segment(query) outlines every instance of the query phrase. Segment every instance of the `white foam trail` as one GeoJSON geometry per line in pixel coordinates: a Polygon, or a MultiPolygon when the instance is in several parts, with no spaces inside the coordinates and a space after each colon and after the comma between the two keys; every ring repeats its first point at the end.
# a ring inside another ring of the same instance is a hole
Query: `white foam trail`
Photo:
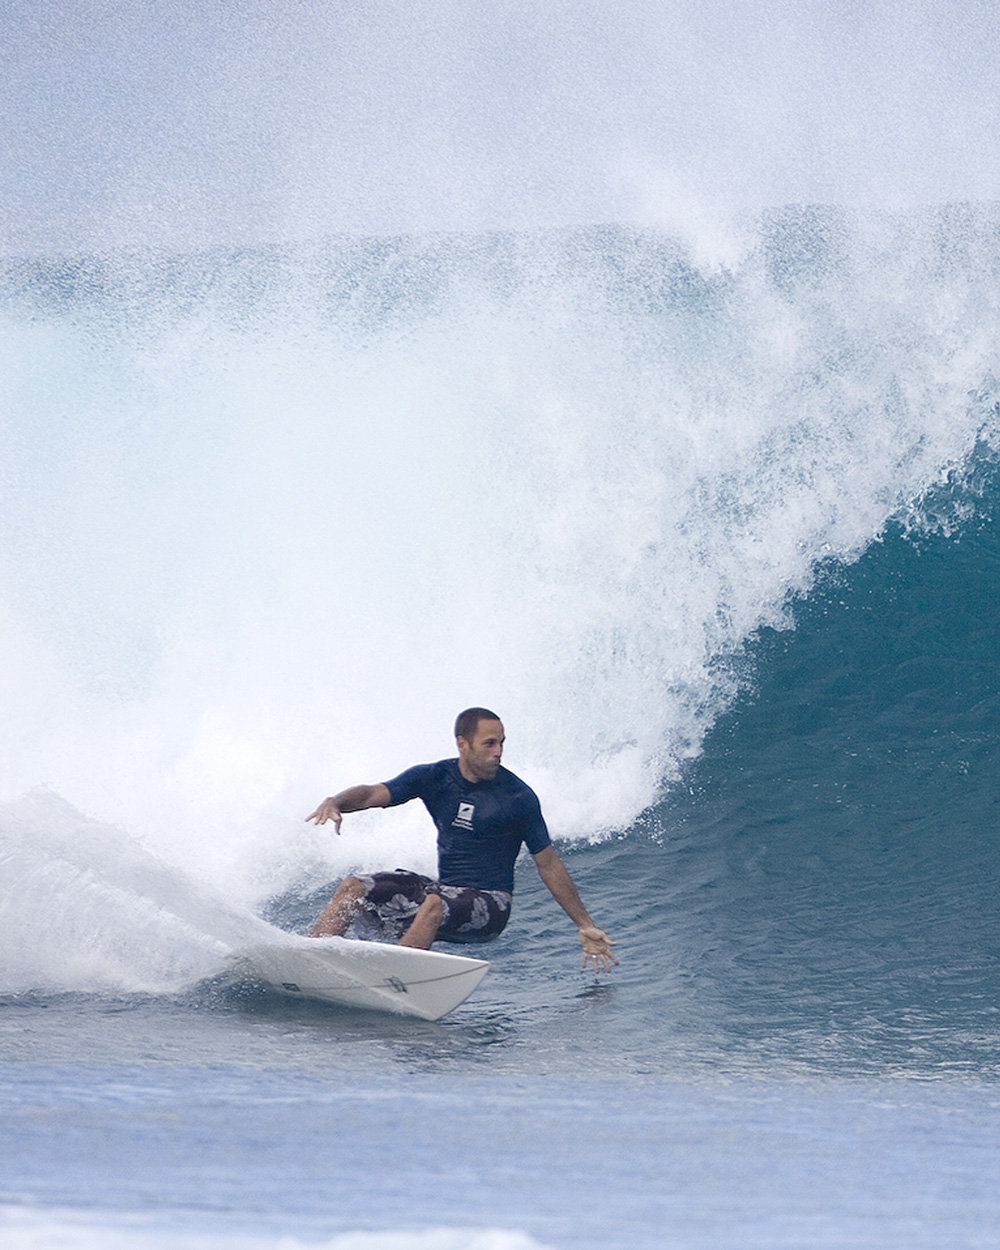
{"type": "Polygon", "coordinates": [[[122,831],[86,818],[50,793],[38,791],[0,810],[0,861],[3,865],[4,890],[0,900],[0,992],[9,993],[38,990],[160,992],[178,989],[219,970],[229,952],[274,931],[251,915],[239,913],[206,889],[161,863],[122,831]]]}
{"type": "Polygon", "coordinates": [[[162,1221],[139,1215],[131,1216],[94,1215],[90,1213],[5,1206],[0,1208],[0,1232],[6,1250],[547,1250],[544,1245],[523,1232],[513,1230],[436,1228],[399,1231],[351,1231],[321,1241],[284,1235],[265,1236],[162,1228],[162,1221]]]}

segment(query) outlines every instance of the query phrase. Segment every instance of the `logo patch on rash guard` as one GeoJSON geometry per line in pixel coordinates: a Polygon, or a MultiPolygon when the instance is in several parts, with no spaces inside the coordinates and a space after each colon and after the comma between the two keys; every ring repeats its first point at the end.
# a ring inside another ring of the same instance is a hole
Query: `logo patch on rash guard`
{"type": "Polygon", "coordinates": [[[472,831],[474,828],[472,822],[472,818],[475,810],[474,804],[466,802],[459,802],[458,811],[456,816],[452,823],[452,827],[457,827],[472,831]]]}

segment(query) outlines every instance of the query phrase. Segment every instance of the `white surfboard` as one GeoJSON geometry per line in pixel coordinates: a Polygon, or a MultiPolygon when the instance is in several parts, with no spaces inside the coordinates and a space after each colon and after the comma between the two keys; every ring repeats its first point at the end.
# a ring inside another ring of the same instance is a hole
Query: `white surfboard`
{"type": "Polygon", "coordinates": [[[375,942],[365,942],[338,937],[308,938],[286,935],[280,941],[240,951],[233,957],[240,967],[277,992],[294,997],[317,999],[342,1005],[417,1016],[427,1020],[437,1020],[465,1001],[483,978],[490,964],[480,959],[375,942]]]}

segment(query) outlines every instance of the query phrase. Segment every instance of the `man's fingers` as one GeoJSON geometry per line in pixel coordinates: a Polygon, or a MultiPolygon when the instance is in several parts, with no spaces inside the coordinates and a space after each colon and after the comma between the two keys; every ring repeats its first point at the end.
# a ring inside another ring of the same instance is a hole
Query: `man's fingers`
{"type": "Polygon", "coordinates": [[[582,961],[581,967],[585,969],[589,960],[593,960],[593,966],[595,973],[600,971],[599,962],[605,971],[611,972],[611,964],[609,960],[617,965],[619,961],[612,956],[599,955],[595,954],[584,954],[582,961]]]}
{"type": "Polygon", "coordinates": [[[617,965],[619,961],[612,952],[610,948],[616,944],[602,931],[595,928],[581,930],[581,943],[583,947],[583,954],[582,967],[586,968],[588,961],[593,960],[594,973],[599,972],[602,965],[605,971],[610,972],[612,964],[617,965]]]}
{"type": "Polygon", "coordinates": [[[317,825],[321,825],[332,820],[335,825],[335,831],[339,836],[342,817],[341,812],[337,809],[330,806],[328,800],[323,803],[310,815],[306,817],[306,821],[315,821],[317,825]]]}

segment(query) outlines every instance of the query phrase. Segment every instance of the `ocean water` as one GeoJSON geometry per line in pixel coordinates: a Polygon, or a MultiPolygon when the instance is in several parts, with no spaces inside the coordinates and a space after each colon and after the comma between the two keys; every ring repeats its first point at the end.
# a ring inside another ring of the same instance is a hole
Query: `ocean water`
{"type": "Polygon", "coordinates": [[[6,259],[0,273],[2,339],[0,895],[0,1240],[17,1249],[106,1246],[161,1250],[517,1250],[793,1247],[931,1248],[995,1246],[1000,1217],[1000,966],[996,784],[1000,702],[1000,431],[998,383],[1000,216],[992,207],[909,210],[781,209],[741,220],[739,253],[709,264],[680,233],[619,227],[385,235],[270,247],[119,250],[6,259]],[[612,974],[581,973],[574,929],[521,862],[512,925],[490,949],[491,972],[467,1004],[435,1024],[275,999],[232,974],[227,956],[275,927],[303,932],[346,870],[434,862],[431,823],[418,806],[348,817],[340,838],[303,820],[326,793],[450,753],[453,713],[471,702],[497,707],[509,732],[505,763],[534,785],[590,912],[619,942],[612,974]]]}

